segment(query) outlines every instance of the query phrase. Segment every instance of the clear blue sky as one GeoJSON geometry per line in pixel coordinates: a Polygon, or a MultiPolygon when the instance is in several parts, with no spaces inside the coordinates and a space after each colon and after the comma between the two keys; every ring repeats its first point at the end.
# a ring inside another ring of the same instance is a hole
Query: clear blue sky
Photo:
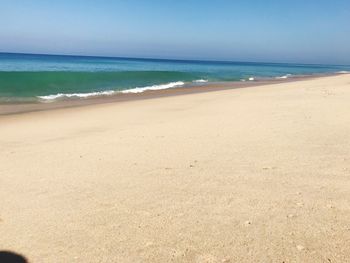
{"type": "Polygon", "coordinates": [[[350,0],[0,0],[0,52],[48,53],[65,54],[142,57],[252,61],[323,63],[350,64],[350,0]]]}

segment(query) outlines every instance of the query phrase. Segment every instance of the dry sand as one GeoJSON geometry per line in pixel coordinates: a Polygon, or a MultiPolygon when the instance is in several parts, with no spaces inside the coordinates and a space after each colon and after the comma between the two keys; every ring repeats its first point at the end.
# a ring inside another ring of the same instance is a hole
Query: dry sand
{"type": "Polygon", "coordinates": [[[344,75],[251,88],[220,91],[55,110],[0,117],[0,250],[11,250],[24,255],[31,262],[276,262],[350,262],[350,75],[344,75]]]}

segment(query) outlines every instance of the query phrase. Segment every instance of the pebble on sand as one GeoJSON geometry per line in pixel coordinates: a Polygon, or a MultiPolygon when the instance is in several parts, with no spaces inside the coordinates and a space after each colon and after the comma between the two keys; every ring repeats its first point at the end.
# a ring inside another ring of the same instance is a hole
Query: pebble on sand
{"type": "Polygon", "coordinates": [[[247,222],[246,220],[244,224],[247,226],[251,225],[251,221],[247,220],[247,222]]]}

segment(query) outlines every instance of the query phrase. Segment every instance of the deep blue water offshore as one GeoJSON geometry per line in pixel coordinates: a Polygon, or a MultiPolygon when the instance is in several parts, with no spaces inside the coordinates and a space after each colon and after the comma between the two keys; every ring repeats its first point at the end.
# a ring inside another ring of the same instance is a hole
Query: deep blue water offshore
{"type": "Polygon", "coordinates": [[[117,94],[122,93],[136,93],[151,89],[152,90],[180,87],[187,84],[213,82],[236,81],[250,81],[254,79],[271,78],[285,78],[302,75],[343,72],[350,70],[350,66],[265,63],[236,62],[197,61],[126,58],[93,57],[77,56],[44,55],[0,53],[0,102],[17,101],[50,101],[69,98],[84,98],[92,96],[117,94]]]}

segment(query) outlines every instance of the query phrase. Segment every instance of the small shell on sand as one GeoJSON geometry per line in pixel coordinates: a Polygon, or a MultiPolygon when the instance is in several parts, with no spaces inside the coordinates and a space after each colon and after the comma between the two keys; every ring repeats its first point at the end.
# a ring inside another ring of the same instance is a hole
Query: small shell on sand
{"type": "Polygon", "coordinates": [[[304,250],[304,246],[300,245],[297,245],[296,248],[300,251],[304,250]]]}
{"type": "Polygon", "coordinates": [[[154,245],[154,243],[152,242],[147,242],[145,245],[145,247],[150,247],[154,245]]]}

